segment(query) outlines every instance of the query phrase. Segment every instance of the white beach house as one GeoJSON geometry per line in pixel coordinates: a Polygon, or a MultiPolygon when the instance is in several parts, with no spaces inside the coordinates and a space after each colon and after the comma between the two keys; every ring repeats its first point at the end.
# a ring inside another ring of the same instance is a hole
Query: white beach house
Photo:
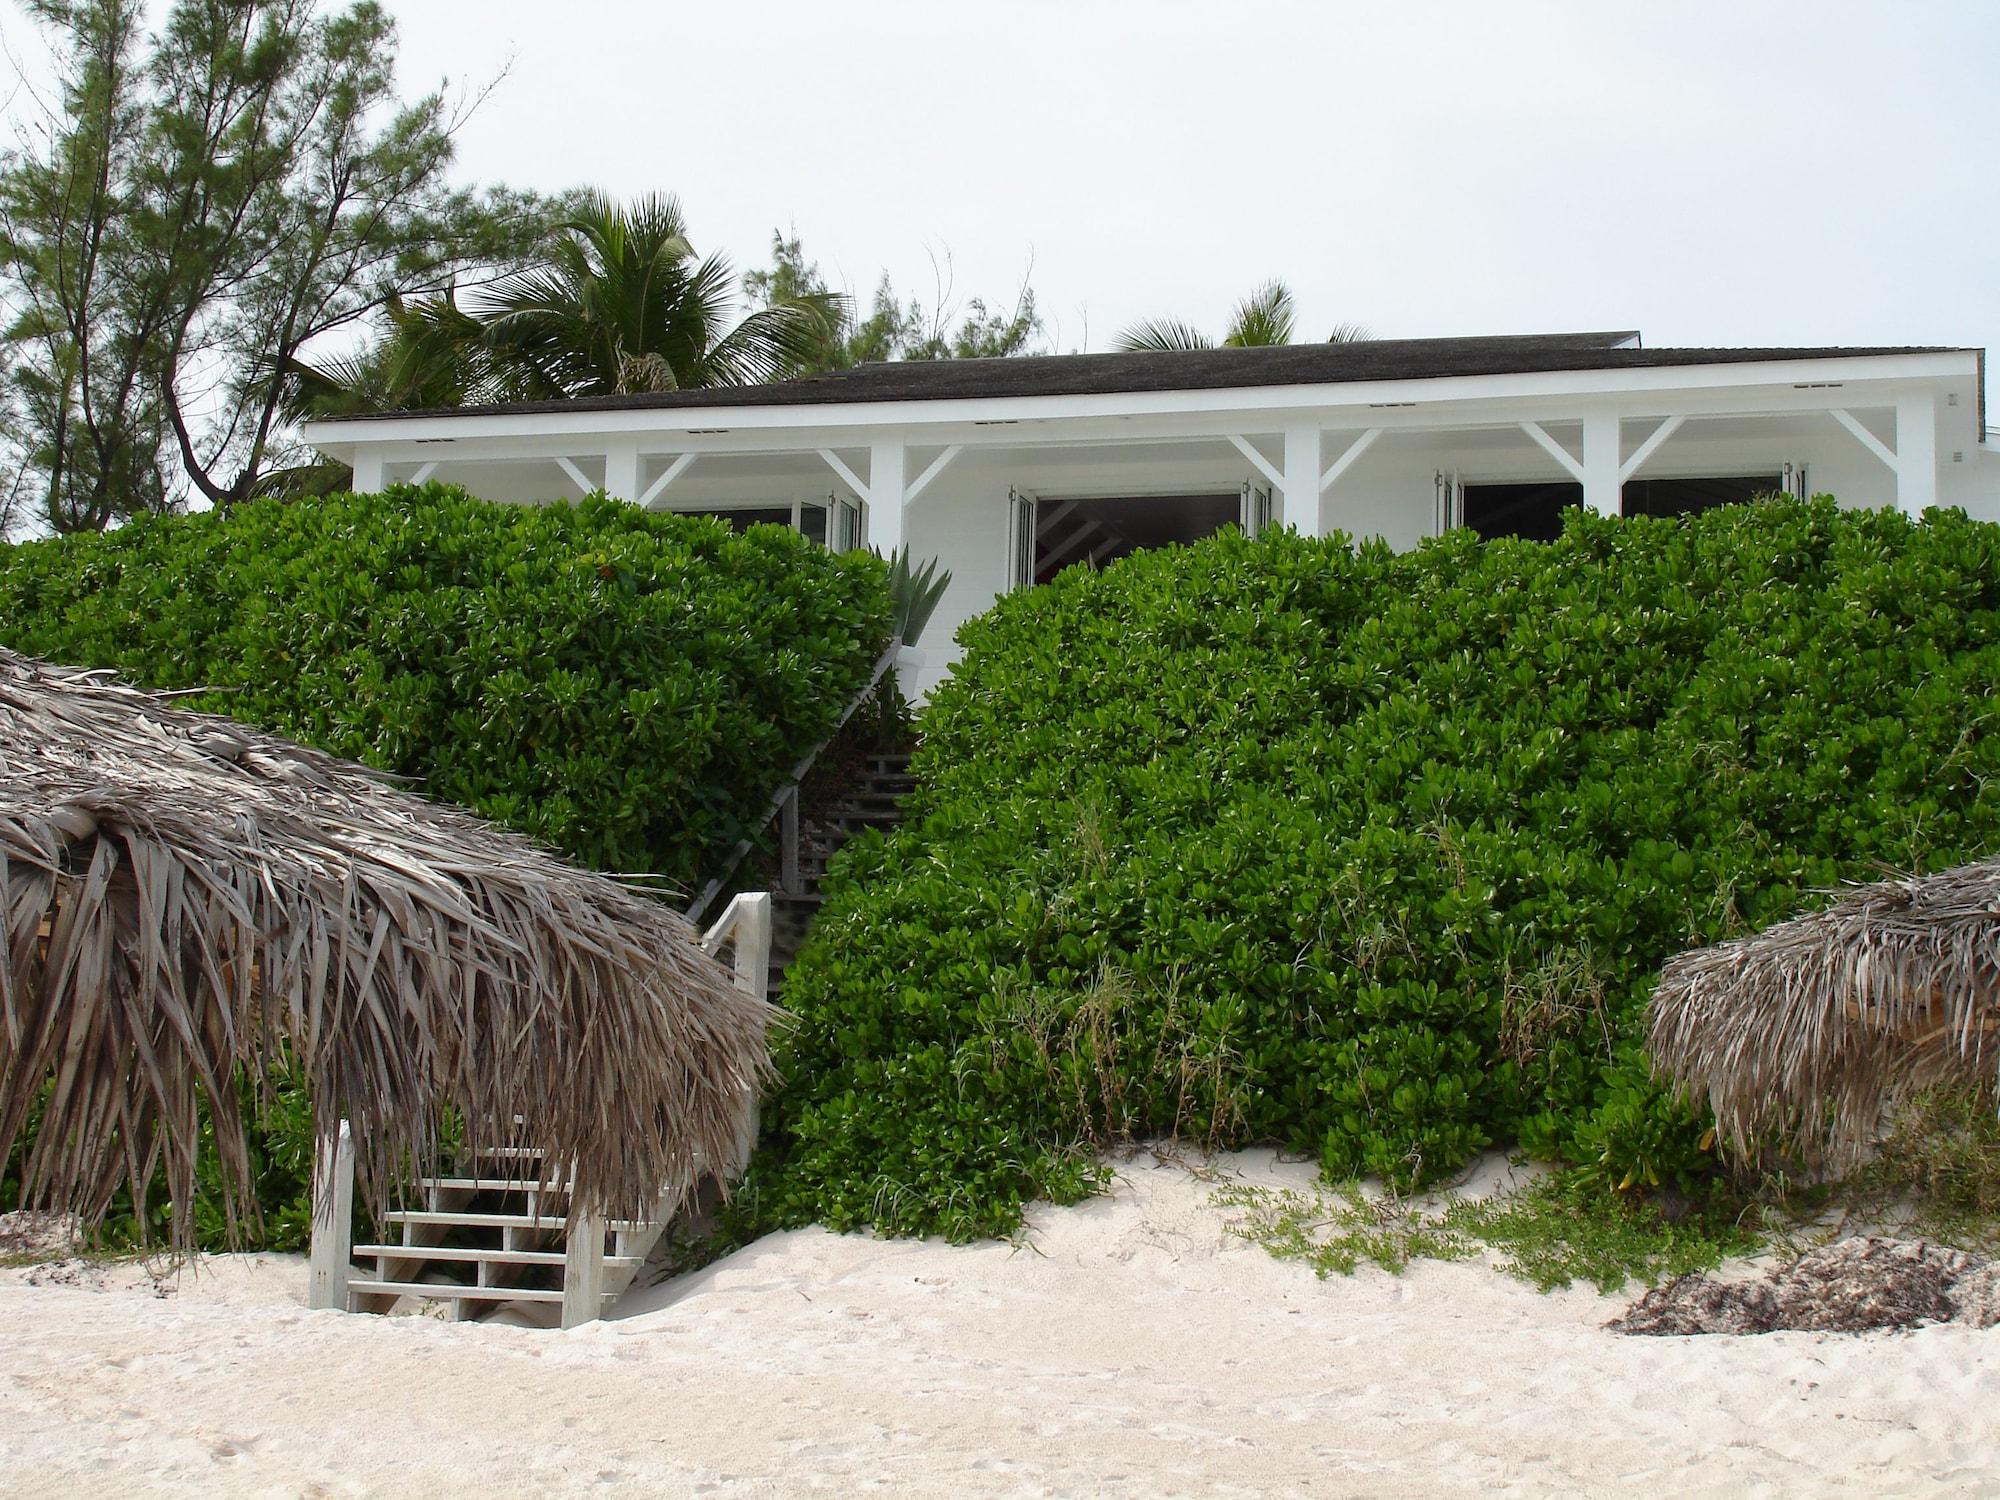
{"type": "Polygon", "coordinates": [[[1675,514],[1771,492],[1832,493],[1848,506],[1957,507],[2000,521],[2000,443],[1985,427],[1983,350],[1967,348],[1645,348],[1636,332],[1610,332],[885,364],[777,384],[357,417],[309,423],[305,437],[324,454],[353,465],[357,491],[437,478],[493,500],[535,503],[601,490],[650,508],[790,525],[833,547],[864,545],[940,560],[953,581],[922,642],[929,659],[910,687],[926,692],[950,665],[955,629],[1002,594],[1082,560],[1101,564],[1136,548],[1195,539],[1230,524],[1382,538],[1404,548],[1455,524],[1490,534],[1553,535],[1568,504],[1606,512],[1675,514]]]}

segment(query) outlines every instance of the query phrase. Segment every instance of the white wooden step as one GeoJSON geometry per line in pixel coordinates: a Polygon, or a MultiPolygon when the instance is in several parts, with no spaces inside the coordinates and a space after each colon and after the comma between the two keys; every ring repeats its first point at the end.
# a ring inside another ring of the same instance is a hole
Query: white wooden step
{"type": "MultiPolygon", "coordinates": [[[[395,1244],[365,1244],[352,1247],[355,1258],[381,1258],[393,1260],[429,1260],[533,1266],[564,1266],[567,1255],[562,1251],[506,1250],[395,1244]]],[[[603,1258],[605,1266],[615,1268],[637,1268],[641,1263],[638,1258],[607,1255],[603,1258]]]]}
{"type": "Polygon", "coordinates": [[[474,1191],[495,1191],[525,1193],[539,1192],[551,1194],[568,1192],[567,1184],[559,1180],[543,1186],[526,1179],[469,1177],[445,1177],[433,1179],[419,1179],[419,1185],[425,1188],[474,1191]]]}
{"type": "Polygon", "coordinates": [[[477,1156],[498,1159],[543,1159],[547,1153],[540,1147],[492,1147],[472,1153],[477,1156]]]}
{"type": "MultiPolygon", "coordinates": [[[[563,1230],[568,1220],[562,1215],[533,1215],[470,1211],[454,1212],[431,1210],[396,1210],[381,1215],[386,1222],[420,1225],[563,1230]]],[[[611,1220],[600,1225],[604,1230],[615,1232],[631,1232],[654,1227],[637,1221],[611,1220]]]]}
{"type": "Polygon", "coordinates": [[[349,1279],[348,1290],[355,1294],[410,1296],[437,1301],[507,1301],[560,1303],[564,1297],[562,1290],[471,1286],[357,1279],[349,1279]]]}

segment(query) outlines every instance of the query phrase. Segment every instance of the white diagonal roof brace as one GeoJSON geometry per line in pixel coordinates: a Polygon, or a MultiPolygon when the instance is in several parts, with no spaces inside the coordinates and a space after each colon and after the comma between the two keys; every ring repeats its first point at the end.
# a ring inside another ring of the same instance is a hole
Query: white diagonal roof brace
{"type": "Polygon", "coordinates": [[[1324,470],[1319,479],[1319,487],[1322,493],[1330,488],[1367,450],[1382,435],[1383,429],[1378,427],[1364,430],[1348,448],[1324,470]]]}
{"type": "Polygon", "coordinates": [[[904,496],[906,503],[915,500],[921,493],[936,478],[963,452],[963,444],[947,446],[939,455],[907,488],[904,496]]]}
{"type": "Polygon", "coordinates": [[[414,486],[421,486],[434,475],[438,467],[438,463],[433,461],[422,463],[412,475],[409,483],[414,486]]]}
{"type": "Polygon", "coordinates": [[[565,456],[558,455],[554,460],[585,495],[589,495],[597,488],[571,459],[565,456]]]}
{"type": "Polygon", "coordinates": [[[1853,416],[1849,410],[1834,408],[1829,413],[1886,466],[1893,472],[1899,472],[1898,456],[1853,416]]]}
{"type": "Polygon", "coordinates": [[[837,453],[829,448],[819,448],[818,454],[857,495],[864,499],[871,498],[870,486],[863,482],[837,453]]]}
{"type": "Polygon", "coordinates": [[[677,456],[664,472],[653,481],[638,498],[637,504],[643,508],[648,507],[679,477],[693,464],[697,455],[692,452],[686,452],[677,456]]]}
{"type": "Polygon", "coordinates": [[[1664,420],[1620,467],[1620,480],[1621,484],[1634,476],[1639,469],[1685,421],[1685,416],[1675,415],[1664,420]]]}
{"type": "Polygon", "coordinates": [[[1533,421],[1522,421],[1520,425],[1523,431],[1534,440],[1559,462],[1567,473],[1578,483],[1584,483],[1585,477],[1583,465],[1537,423],[1533,421]]]}
{"type": "Polygon", "coordinates": [[[1280,471],[1243,436],[1232,434],[1230,440],[1261,472],[1272,484],[1282,489],[1285,482],[1280,471]]]}

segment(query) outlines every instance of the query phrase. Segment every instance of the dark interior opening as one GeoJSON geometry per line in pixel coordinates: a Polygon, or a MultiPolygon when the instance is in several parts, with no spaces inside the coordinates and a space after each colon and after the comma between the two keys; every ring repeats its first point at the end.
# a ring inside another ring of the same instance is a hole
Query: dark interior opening
{"type": "MultiPolygon", "coordinates": [[[[712,517],[725,522],[734,532],[741,534],[751,526],[772,524],[792,528],[793,512],[790,505],[688,510],[680,513],[712,517]]],[[[798,529],[807,539],[826,545],[829,533],[829,511],[825,506],[807,503],[800,508],[798,529]]]]}
{"type": "Polygon", "coordinates": [[[1467,484],[1463,491],[1463,523],[1484,538],[1517,537],[1540,541],[1553,541],[1561,535],[1563,510],[1582,505],[1582,485],[1572,482],[1512,484],[1467,484]]]}
{"type": "Polygon", "coordinates": [[[1241,502],[1237,493],[1039,501],[1035,507],[1034,581],[1044,583],[1066,567],[1080,562],[1097,568],[1138,550],[1199,540],[1239,521],[1241,502]]]}
{"type": "MultiPolygon", "coordinates": [[[[1518,484],[1469,484],[1464,487],[1464,523],[1483,538],[1518,537],[1541,541],[1555,540],[1561,533],[1563,510],[1582,504],[1582,486],[1573,482],[1518,484]]],[[[1744,503],[1782,490],[1782,476],[1774,475],[1636,479],[1622,486],[1623,514],[1669,517],[1703,512],[1725,504],[1744,503]]]]}
{"type": "Polygon", "coordinates": [[[1726,504],[1744,503],[1782,490],[1782,476],[1774,474],[1744,477],[1634,479],[1624,485],[1622,493],[1623,512],[1629,515],[1673,516],[1699,513],[1726,504]]]}

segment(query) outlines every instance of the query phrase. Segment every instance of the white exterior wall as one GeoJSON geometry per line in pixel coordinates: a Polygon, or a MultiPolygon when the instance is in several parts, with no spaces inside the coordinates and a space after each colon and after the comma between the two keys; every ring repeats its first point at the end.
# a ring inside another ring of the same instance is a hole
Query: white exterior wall
{"type": "Polygon", "coordinates": [[[929,658],[912,685],[928,692],[954,661],[956,627],[984,610],[1010,585],[1010,489],[1045,499],[1239,493],[1245,483],[1272,490],[1281,524],[1413,547],[1436,530],[1436,474],[1442,470],[1465,483],[1582,480],[1588,472],[1599,496],[1617,494],[1605,439],[1608,416],[1620,415],[1618,463],[1629,463],[1667,415],[1680,421],[1630,478],[1771,475],[1803,462],[1811,489],[1852,506],[1898,505],[1928,498],[2000,521],[2000,446],[1981,440],[1977,357],[1959,353],[1828,358],[1749,366],[1662,367],[1315,387],[828,405],[467,414],[315,424],[306,434],[324,453],[354,463],[358,482],[435,477],[496,500],[527,503],[573,498],[604,483],[668,511],[825,502],[831,493],[869,501],[869,541],[905,541],[918,561],[935,557],[953,578],[920,645],[929,658]],[[1315,501],[1299,499],[1315,470],[1335,476],[1315,501]],[[1599,445],[1586,453],[1586,418],[1599,445]]]}

